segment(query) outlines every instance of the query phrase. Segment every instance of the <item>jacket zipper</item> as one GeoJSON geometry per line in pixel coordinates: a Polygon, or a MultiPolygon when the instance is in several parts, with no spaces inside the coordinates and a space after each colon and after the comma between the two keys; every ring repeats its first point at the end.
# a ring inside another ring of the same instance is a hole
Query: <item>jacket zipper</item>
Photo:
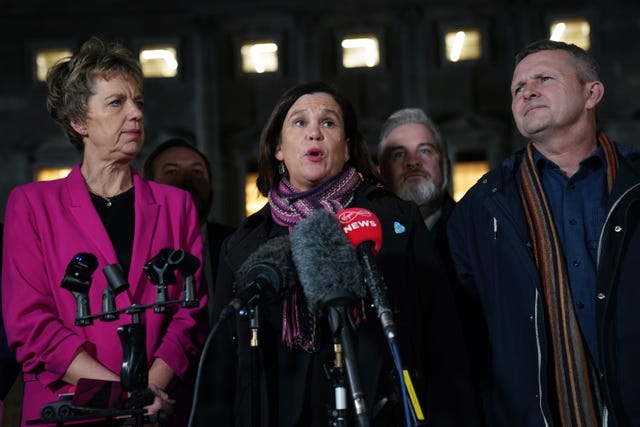
{"type": "MultiPolygon", "coordinates": [[[[599,264],[603,241],[605,233],[608,228],[608,223],[610,222],[614,209],[619,205],[621,201],[628,193],[632,191],[636,188],[640,186],[640,183],[638,183],[626,190],[613,204],[608,213],[602,228],[598,244],[596,268],[599,268],[599,264]]],[[[607,379],[606,374],[603,380],[604,385],[603,386],[604,389],[602,394],[603,396],[603,402],[602,417],[603,427],[608,427],[608,417],[609,413],[606,404],[606,398],[610,396],[606,393],[607,383],[607,379]]],[[[606,357],[606,353],[602,353],[605,355],[602,357],[606,357]]],[[[606,373],[606,369],[602,370],[606,373]]]]}
{"type": "Polygon", "coordinates": [[[609,221],[613,212],[617,206],[626,195],[640,185],[640,182],[627,190],[616,200],[608,212],[607,216],[604,222],[600,235],[597,253],[597,260],[596,267],[598,267],[600,258],[601,251],[601,247],[607,224],[609,221]]]}

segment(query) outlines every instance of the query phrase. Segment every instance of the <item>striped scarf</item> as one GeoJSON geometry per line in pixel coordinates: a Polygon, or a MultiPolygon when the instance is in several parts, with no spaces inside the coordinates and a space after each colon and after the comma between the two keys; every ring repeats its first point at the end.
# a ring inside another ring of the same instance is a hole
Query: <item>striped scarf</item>
{"type": "Polygon", "coordinates": [[[287,175],[283,175],[278,186],[269,193],[269,202],[273,219],[277,224],[291,228],[299,221],[308,217],[320,208],[336,213],[350,205],[355,196],[355,192],[361,180],[354,166],[349,166],[339,174],[315,188],[301,193],[291,185],[287,175]]]}
{"type": "MultiPolygon", "coordinates": [[[[595,427],[599,425],[600,413],[600,400],[597,380],[586,350],[573,307],[570,285],[565,267],[563,253],[550,208],[534,160],[534,148],[530,142],[526,149],[521,169],[522,185],[521,194],[529,229],[532,238],[536,264],[540,275],[550,342],[552,367],[557,400],[550,396],[549,402],[557,405],[557,413],[563,426],[580,427],[595,427]]],[[[613,145],[604,133],[598,132],[598,140],[605,153],[608,189],[611,192],[618,167],[617,159],[613,145]]]]}

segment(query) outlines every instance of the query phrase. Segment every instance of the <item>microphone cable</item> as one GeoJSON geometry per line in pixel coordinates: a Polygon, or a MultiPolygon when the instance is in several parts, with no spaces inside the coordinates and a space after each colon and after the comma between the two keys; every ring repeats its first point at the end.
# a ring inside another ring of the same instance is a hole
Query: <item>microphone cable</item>
{"type": "Polygon", "coordinates": [[[395,340],[388,340],[394,362],[397,372],[400,385],[403,405],[405,418],[406,427],[413,427],[410,414],[412,410],[407,389],[406,382],[404,379],[404,372],[402,364],[400,355],[399,348],[395,340]]]}
{"type": "Polygon", "coordinates": [[[189,427],[193,427],[194,419],[201,386],[203,366],[207,356],[208,356],[210,347],[216,332],[222,323],[227,318],[220,315],[212,327],[205,341],[198,365],[192,404],[189,418],[187,426],[189,427]]]}

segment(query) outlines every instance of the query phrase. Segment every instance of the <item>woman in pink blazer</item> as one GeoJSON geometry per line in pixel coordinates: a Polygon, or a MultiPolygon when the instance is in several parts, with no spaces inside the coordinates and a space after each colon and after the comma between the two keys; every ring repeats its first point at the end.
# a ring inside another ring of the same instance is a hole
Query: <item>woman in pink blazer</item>
{"type": "MultiPolygon", "coordinates": [[[[106,265],[121,264],[130,288],[116,297],[116,309],[122,309],[137,304],[153,304],[156,300],[156,288],[145,275],[142,267],[164,248],[181,249],[200,257],[202,244],[197,214],[189,194],[176,188],[146,181],[129,165],[142,148],[144,137],[143,119],[142,76],[139,65],[126,49],[92,37],[70,61],[57,64],[49,73],[47,106],[52,117],[61,124],[70,140],[82,152],[82,160],[66,178],[54,181],[32,183],[17,187],[10,194],[6,209],[2,279],[2,298],[4,321],[9,342],[23,368],[25,385],[22,422],[39,418],[42,406],[56,400],[81,378],[89,378],[119,381],[122,362],[122,348],[116,328],[132,322],[131,315],[121,314],[118,320],[107,322],[96,318],[90,326],[75,326],[76,302],[71,292],[61,286],[68,265],[77,253],[90,253],[96,256],[98,264],[89,289],[89,304],[92,315],[102,311],[102,292],[108,284],[102,270],[106,265]]],[[[195,369],[206,331],[206,297],[197,271],[195,281],[199,304],[192,309],[172,304],[168,313],[142,312],[139,318],[146,328],[149,387],[156,399],[148,408],[151,414],[161,410],[173,413],[171,425],[184,426],[187,420],[190,397],[187,384],[195,369]]],[[[179,272],[177,285],[168,286],[168,300],[177,300],[183,294],[179,272]]]]}

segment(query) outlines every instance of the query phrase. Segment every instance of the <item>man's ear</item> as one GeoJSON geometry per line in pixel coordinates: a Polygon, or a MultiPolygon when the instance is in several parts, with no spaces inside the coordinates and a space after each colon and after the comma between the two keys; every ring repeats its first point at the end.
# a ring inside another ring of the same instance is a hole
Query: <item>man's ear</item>
{"type": "Polygon", "coordinates": [[[601,81],[595,81],[587,83],[588,97],[585,105],[587,109],[594,109],[599,103],[602,99],[605,91],[604,86],[601,81]]]}

